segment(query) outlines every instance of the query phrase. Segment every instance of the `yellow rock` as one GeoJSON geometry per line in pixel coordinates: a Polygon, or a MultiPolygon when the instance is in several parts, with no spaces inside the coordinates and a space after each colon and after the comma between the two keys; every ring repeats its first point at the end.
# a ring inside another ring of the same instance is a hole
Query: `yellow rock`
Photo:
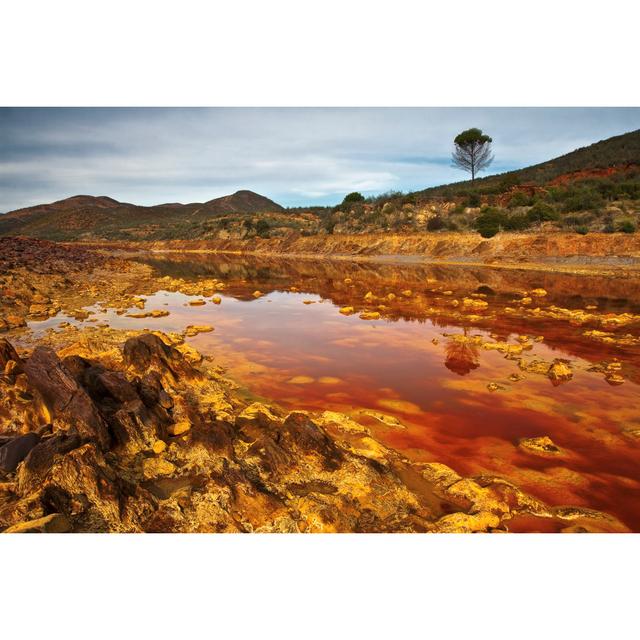
{"type": "Polygon", "coordinates": [[[183,434],[191,429],[191,422],[187,419],[182,419],[175,423],[169,427],[169,431],[171,435],[176,436],[183,434]]]}
{"type": "Polygon", "coordinates": [[[605,375],[605,380],[611,385],[620,385],[624,383],[625,382],[624,378],[620,375],[616,373],[607,373],[606,377],[605,375]]]}
{"type": "Polygon", "coordinates": [[[523,450],[534,455],[549,456],[556,456],[562,453],[560,448],[547,436],[540,436],[542,437],[527,438],[520,440],[518,446],[523,450]]]}
{"type": "Polygon", "coordinates": [[[196,300],[190,301],[189,300],[189,305],[192,306],[201,306],[206,304],[206,301],[201,299],[196,300]]]}
{"type": "Polygon", "coordinates": [[[353,307],[349,306],[345,306],[345,307],[340,308],[339,312],[344,315],[351,315],[356,312],[355,311],[353,307]]]}
{"type": "Polygon", "coordinates": [[[387,300],[392,301],[394,301],[395,300],[397,296],[393,293],[389,293],[387,296],[387,300]]]}
{"type": "Polygon", "coordinates": [[[455,513],[442,517],[434,524],[434,532],[451,533],[462,533],[485,532],[497,527],[500,525],[500,516],[489,512],[482,512],[475,514],[455,513]]]}
{"type": "Polygon", "coordinates": [[[261,291],[258,290],[254,291],[253,294],[252,294],[254,298],[258,298],[264,295],[261,291]]]}
{"type": "Polygon", "coordinates": [[[408,289],[401,292],[401,293],[403,296],[408,298],[412,296],[413,294],[412,290],[408,289]]]}
{"type": "Polygon", "coordinates": [[[367,302],[371,302],[376,299],[376,296],[370,291],[365,294],[364,299],[367,302]]]}
{"type": "Polygon", "coordinates": [[[476,299],[470,298],[463,298],[463,307],[468,308],[475,310],[480,310],[485,309],[489,306],[487,302],[483,300],[476,299]]]}
{"type": "Polygon", "coordinates": [[[346,284],[350,284],[354,281],[351,278],[347,277],[348,278],[344,278],[343,282],[346,284]]]}
{"type": "Polygon", "coordinates": [[[175,465],[168,461],[161,458],[146,458],[143,462],[143,475],[145,479],[149,479],[161,476],[171,475],[176,469],[175,465]]]}
{"type": "Polygon", "coordinates": [[[312,300],[303,300],[303,304],[308,305],[316,303],[316,301],[312,300]]]}
{"type": "Polygon", "coordinates": [[[221,298],[221,297],[216,295],[211,298],[211,302],[217,305],[221,304],[222,299],[221,298]]]}
{"type": "Polygon", "coordinates": [[[153,317],[155,318],[159,317],[163,317],[168,316],[170,312],[166,310],[152,310],[150,313],[152,318],[153,317]]]}
{"type": "Polygon", "coordinates": [[[547,291],[545,289],[541,288],[535,288],[537,289],[533,289],[530,291],[530,295],[541,297],[545,296],[547,295],[547,291]]]}
{"type": "Polygon", "coordinates": [[[449,467],[441,463],[437,463],[426,463],[421,465],[422,476],[431,483],[441,488],[446,488],[462,480],[462,477],[449,467]]]}
{"type": "Polygon", "coordinates": [[[360,314],[360,319],[367,320],[376,320],[381,318],[380,313],[376,311],[365,311],[360,314]]]}
{"type": "Polygon", "coordinates": [[[154,453],[159,454],[163,452],[167,447],[166,443],[162,440],[158,440],[153,443],[152,449],[154,453]]]}
{"type": "Polygon", "coordinates": [[[197,335],[200,333],[204,333],[211,332],[215,329],[210,325],[188,325],[185,330],[185,336],[192,337],[197,335]]]}
{"type": "Polygon", "coordinates": [[[556,360],[549,368],[547,373],[548,377],[552,380],[558,381],[562,381],[571,379],[573,375],[572,371],[568,364],[560,360],[556,360]]]}
{"type": "Polygon", "coordinates": [[[527,305],[531,304],[532,300],[532,298],[528,297],[523,297],[520,301],[521,304],[523,305],[527,305]]]}

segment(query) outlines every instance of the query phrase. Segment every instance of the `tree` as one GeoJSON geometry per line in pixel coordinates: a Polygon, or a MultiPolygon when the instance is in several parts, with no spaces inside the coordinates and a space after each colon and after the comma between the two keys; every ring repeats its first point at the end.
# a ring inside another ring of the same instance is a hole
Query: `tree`
{"type": "Polygon", "coordinates": [[[360,192],[353,192],[346,195],[343,201],[343,204],[352,204],[357,203],[364,202],[365,199],[360,192]]]}
{"type": "Polygon", "coordinates": [[[452,155],[453,165],[471,173],[471,179],[473,184],[476,174],[490,165],[493,160],[491,148],[492,138],[487,135],[483,134],[481,130],[477,128],[472,128],[460,133],[454,140],[455,149],[452,155]]]}

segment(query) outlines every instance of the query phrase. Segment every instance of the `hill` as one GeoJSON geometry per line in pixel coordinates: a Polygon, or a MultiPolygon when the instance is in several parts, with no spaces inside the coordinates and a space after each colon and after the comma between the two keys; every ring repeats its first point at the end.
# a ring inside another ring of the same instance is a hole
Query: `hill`
{"type": "Polygon", "coordinates": [[[142,206],[121,202],[105,196],[79,195],[51,203],[16,210],[0,216],[0,235],[20,235],[57,240],[106,239],[156,239],[176,237],[194,238],[201,237],[213,220],[236,214],[276,214],[285,210],[280,205],[261,195],[247,190],[242,190],[233,194],[210,200],[204,203],[169,203],[152,206],[142,206]]]}
{"type": "MultiPolygon", "coordinates": [[[[595,175],[612,175],[624,168],[640,164],[640,129],[635,131],[609,138],[575,150],[564,155],[545,162],[518,170],[476,179],[474,189],[481,193],[499,193],[514,185],[531,184],[541,186],[568,175],[574,174],[577,178],[582,171],[588,174],[593,171],[595,175]]],[[[451,196],[464,194],[473,187],[470,180],[426,189],[417,193],[428,195],[442,195],[451,196]]]]}
{"type": "Polygon", "coordinates": [[[546,233],[556,231],[634,233],[640,226],[640,134],[639,130],[604,140],[540,164],[498,175],[446,185],[405,194],[391,193],[367,199],[353,193],[336,207],[283,208],[269,199],[250,191],[241,191],[203,203],[169,203],[148,207],[119,202],[108,197],[77,196],[56,202],[18,210],[0,217],[0,235],[21,235],[52,240],[120,241],[211,240],[221,241],[323,235],[439,233],[444,232],[479,232],[486,238],[503,231],[546,233]]]}

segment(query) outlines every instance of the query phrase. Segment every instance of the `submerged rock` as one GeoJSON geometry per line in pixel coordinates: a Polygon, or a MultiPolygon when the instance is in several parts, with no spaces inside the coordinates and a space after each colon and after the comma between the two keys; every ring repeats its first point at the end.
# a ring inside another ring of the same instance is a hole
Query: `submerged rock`
{"type": "Polygon", "coordinates": [[[547,436],[543,436],[539,437],[521,439],[517,446],[524,451],[535,455],[550,456],[557,456],[562,454],[562,450],[547,436]]]}

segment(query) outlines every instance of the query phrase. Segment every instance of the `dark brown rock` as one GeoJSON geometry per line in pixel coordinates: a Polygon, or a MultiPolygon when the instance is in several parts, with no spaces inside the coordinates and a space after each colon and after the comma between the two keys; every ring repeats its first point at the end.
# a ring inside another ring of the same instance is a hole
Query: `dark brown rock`
{"type": "Polygon", "coordinates": [[[33,432],[31,432],[13,439],[7,443],[0,447],[0,469],[6,472],[11,472],[15,471],[19,463],[23,461],[30,452],[40,441],[40,436],[33,432]]]}
{"type": "Polygon", "coordinates": [[[149,333],[130,338],[125,342],[123,354],[125,364],[137,373],[146,374],[152,369],[162,374],[170,373],[176,379],[194,377],[198,375],[195,369],[187,362],[182,354],[177,349],[164,343],[158,336],[149,333]]]}
{"type": "Polygon", "coordinates": [[[67,370],[54,352],[50,349],[42,347],[37,347],[24,366],[30,387],[34,388],[40,395],[45,405],[50,412],[55,423],[59,423],[62,428],[75,428],[82,438],[94,440],[103,448],[107,448],[109,443],[109,436],[106,424],[95,405],[87,393],[78,383],[72,374],[67,370]]]}
{"type": "Polygon", "coordinates": [[[3,371],[8,362],[13,360],[18,363],[22,362],[19,356],[13,346],[6,339],[2,338],[0,340],[0,372],[3,371]]]}

